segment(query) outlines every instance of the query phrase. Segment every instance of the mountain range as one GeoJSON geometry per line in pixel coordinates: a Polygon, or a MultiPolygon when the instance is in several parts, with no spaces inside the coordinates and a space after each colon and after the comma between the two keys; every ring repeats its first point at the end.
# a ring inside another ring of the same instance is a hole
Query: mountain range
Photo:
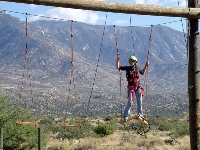
{"type": "MultiPolygon", "coordinates": [[[[120,89],[119,82],[119,71],[115,69],[115,63],[117,51],[116,44],[120,55],[120,59],[121,65],[128,65],[128,59],[131,55],[135,55],[138,60],[138,66],[143,69],[148,53],[149,63],[148,74],[141,79],[147,82],[144,84],[149,102],[151,106],[156,107],[155,111],[153,110],[149,111],[153,113],[158,112],[157,107],[163,109],[164,106],[169,105],[171,106],[164,109],[177,109],[173,106],[181,106],[181,113],[187,112],[187,57],[186,40],[183,33],[162,25],[157,25],[152,27],[152,39],[150,43],[150,35],[151,27],[138,27],[134,26],[130,27],[115,26],[94,25],[71,21],[39,20],[41,21],[28,22],[26,39],[26,22],[20,20],[8,14],[0,13],[0,45],[1,93],[9,96],[17,103],[20,93],[26,97],[22,101],[23,106],[29,108],[31,101],[29,89],[33,88],[33,96],[37,99],[35,103],[38,111],[45,113],[64,113],[67,100],[72,99],[71,104],[75,104],[83,112],[87,106],[92,107],[99,115],[103,108],[103,112],[108,113],[108,109],[113,108],[109,113],[117,113],[121,102],[126,103],[126,81],[125,74],[122,72],[122,86],[120,89]],[[29,57],[27,63],[25,63],[25,56],[29,57]],[[28,48],[28,52],[26,55],[26,43],[28,48]],[[122,99],[120,93],[122,87],[122,99]],[[114,29],[117,32],[115,37],[114,29]],[[21,92],[20,87],[24,88],[21,92]],[[75,99],[79,101],[75,103],[75,99]]],[[[67,111],[73,112],[75,108],[71,108],[67,111]]]]}

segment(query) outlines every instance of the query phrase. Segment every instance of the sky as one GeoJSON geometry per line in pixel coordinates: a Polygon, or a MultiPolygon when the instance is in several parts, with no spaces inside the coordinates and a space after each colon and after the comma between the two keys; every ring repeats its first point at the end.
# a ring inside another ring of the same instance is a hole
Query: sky
{"type": "MultiPolygon", "coordinates": [[[[166,26],[168,26],[174,29],[183,32],[187,31],[186,30],[186,19],[184,18],[176,17],[172,17],[154,16],[129,14],[115,13],[84,10],[67,8],[55,7],[45,6],[39,5],[27,4],[8,2],[0,1],[0,11],[4,10],[8,10],[5,12],[11,15],[19,17],[21,20],[25,20],[25,13],[32,14],[28,16],[28,21],[44,20],[45,18],[46,17],[63,19],[66,20],[70,20],[97,25],[104,25],[105,23],[106,13],[107,15],[107,25],[126,26],[135,26],[148,27],[152,25],[156,25],[160,24],[166,26]],[[46,16],[44,17],[39,17],[40,16],[46,16]],[[131,19],[131,24],[130,21],[130,17],[131,19]]],[[[182,7],[186,7],[187,3],[187,0],[102,0],[100,1],[115,2],[135,4],[155,5],[159,6],[182,7]]]]}

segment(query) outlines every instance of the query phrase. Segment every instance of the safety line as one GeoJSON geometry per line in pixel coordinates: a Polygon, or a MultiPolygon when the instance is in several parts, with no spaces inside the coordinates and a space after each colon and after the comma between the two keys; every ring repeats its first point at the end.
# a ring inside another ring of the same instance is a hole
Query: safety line
{"type": "MultiPolygon", "coordinates": [[[[147,65],[147,69],[145,75],[144,85],[146,88],[146,103],[145,107],[146,105],[145,110],[145,116],[146,114],[145,118],[147,119],[147,115],[148,103],[148,84],[147,86],[148,80],[148,67],[149,69],[148,64],[144,64],[147,65]]],[[[149,60],[150,48],[152,40],[152,36],[153,24],[151,27],[149,41],[148,49],[146,61],[147,63],[149,60]]]]}
{"type": "MultiPolygon", "coordinates": [[[[183,20],[181,17],[181,22],[183,31],[184,37],[185,42],[187,51],[187,62],[188,60],[189,53],[188,48],[188,38],[190,35],[188,31],[188,36],[187,38],[184,30],[183,21],[183,20]]],[[[188,19],[186,19],[186,23],[188,21],[187,27],[189,32],[190,25],[188,19]]],[[[188,16],[190,12],[190,7],[189,9],[188,16]]],[[[179,0],[178,2],[178,7],[179,5],[179,0]]],[[[187,64],[188,66],[188,61],[187,64]]]]}
{"type": "MultiPolygon", "coordinates": [[[[66,112],[65,117],[66,119],[67,117],[67,116],[69,105],[70,95],[73,95],[71,94],[72,90],[71,92],[72,83],[73,81],[74,94],[76,106],[76,114],[78,114],[78,101],[76,92],[76,88],[74,74],[74,54],[73,39],[74,35],[73,34],[73,20],[71,20],[70,33],[70,37],[71,41],[70,39],[71,54],[71,60],[70,62],[71,66],[70,79],[69,83],[68,96],[66,100],[66,112]]],[[[65,118],[64,123],[65,123],[66,120],[65,118]]]]}
{"type": "Polygon", "coordinates": [[[133,52],[134,57],[136,54],[135,55],[136,52],[134,48],[133,36],[132,25],[132,19],[130,14],[130,22],[131,34],[132,42],[133,42],[132,44],[133,52]]]}
{"type": "MultiPolygon", "coordinates": [[[[123,120],[123,111],[122,96],[122,92],[121,88],[122,84],[122,74],[120,68],[119,70],[119,78],[120,82],[119,80],[120,84],[119,82],[120,86],[120,96],[119,100],[120,98],[121,107],[120,111],[121,115],[121,123],[123,120]]],[[[116,49],[116,59],[117,57],[117,60],[120,55],[119,50],[117,36],[116,31],[116,27],[114,24],[113,28],[114,30],[114,34],[116,49]]]]}
{"type": "Polygon", "coordinates": [[[25,50],[24,65],[22,77],[20,92],[19,100],[18,102],[19,106],[18,107],[17,120],[19,120],[20,112],[21,112],[22,102],[22,94],[25,81],[25,72],[26,68],[28,72],[28,78],[30,83],[29,84],[30,89],[31,101],[32,107],[32,111],[34,115],[35,123],[36,121],[36,113],[34,101],[32,86],[32,84],[30,72],[30,66],[28,60],[28,18],[26,14],[26,45],[25,50]]]}
{"type": "Polygon", "coordinates": [[[97,74],[99,65],[101,54],[103,44],[105,32],[107,23],[107,14],[106,12],[106,17],[103,31],[102,38],[101,42],[100,47],[98,58],[97,64],[96,68],[93,82],[91,92],[89,97],[88,106],[87,104],[88,109],[89,109],[91,101],[92,93],[93,95],[94,86],[96,79],[97,74]]]}
{"type": "MultiPolygon", "coordinates": [[[[28,14],[26,15],[28,15],[36,17],[46,18],[47,19],[51,19],[59,21],[71,21],[69,20],[59,18],[46,16],[42,15],[28,14]]],[[[0,9],[0,11],[5,12],[7,12],[19,14],[26,14],[26,13],[14,11],[8,10],[0,9]]],[[[182,20],[174,20],[176,21],[171,21],[158,24],[154,24],[154,26],[159,25],[165,24],[169,24],[177,22],[180,22],[182,20]]],[[[141,25],[139,26],[131,26],[134,27],[149,27],[152,25],[141,25]]],[[[76,22],[80,22],[78,21],[73,21],[76,22]]],[[[186,20],[185,18],[184,20],[186,20]]],[[[87,24],[89,24],[88,22],[87,24]]],[[[124,27],[126,27],[125,25],[124,27]]]]}

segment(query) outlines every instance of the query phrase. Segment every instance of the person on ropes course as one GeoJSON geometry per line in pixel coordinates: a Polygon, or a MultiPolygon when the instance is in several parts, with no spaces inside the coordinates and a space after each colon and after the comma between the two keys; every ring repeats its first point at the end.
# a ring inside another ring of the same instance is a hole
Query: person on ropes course
{"type": "Polygon", "coordinates": [[[128,59],[129,65],[130,66],[120,66],[120,59],[119,54],[117,54],[116,63],[116,69],[124,71],[126,71],[126,76],[128,83],[127,87],[128,97],[128,101],[125,109],[124,112],[123,116],[124,122],[126,122],[131,113],[131,109],[134,98],[134,94],[135,94],[137,101],[137,113],[140,117],[144,119],[144,117],[142,107],[142,97],[144,94],[144,90],[140,84],[140,78],[139,74],[144,75],[144,74],[147,69],[148,65],[148,61],[146,61],[145,65],[143,70],[139,69],[137,65],[137,58],[134,56],[130,56],[129,61],[128,59]]]}

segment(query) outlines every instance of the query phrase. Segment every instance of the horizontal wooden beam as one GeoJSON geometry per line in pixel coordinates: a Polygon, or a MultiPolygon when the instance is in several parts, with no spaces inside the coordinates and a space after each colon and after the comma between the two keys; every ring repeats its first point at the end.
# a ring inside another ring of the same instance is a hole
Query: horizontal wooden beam
{"type": "Polygon", "coordinates": [[[61,127],[66,128],[82,128],[84,126],[80,125],[71,125],[63,124],[65,125],[61,125],[61,127]]]}
{"type": "Polygon", "coordinates": [[[17,125],[35,125],[36,126],[40,124],[36,121],[31,122],[27,122],[19,121],[17,119],[16,124],[17,125]]]}
{"type": "Polygon", "coordinates": [[[200,17],[200,9],[198,8],[188,8],[172,7],[160,6],[148,5],[136,4],[118,3],[101,1],[91,0],[0,0],[3,1],[21,3],[32,4],[50,6],[79,9],[88,10],[89,10],[118,13],[133,14],[145,15],[160,16],[179,17],[188,18],[199,19],[200,17]]]}

